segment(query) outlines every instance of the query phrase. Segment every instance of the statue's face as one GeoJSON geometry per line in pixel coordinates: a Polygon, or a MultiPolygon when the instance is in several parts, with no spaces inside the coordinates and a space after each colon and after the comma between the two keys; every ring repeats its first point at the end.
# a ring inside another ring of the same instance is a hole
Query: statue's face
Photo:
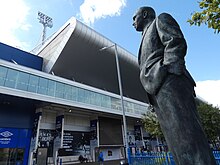
{"type": "Polygon", "coordinates": [[[143,31],[143,25],[144,19],[142,13],[142,11],[138,10],[133,17],[133,24],[134,28],[138,31],[143,31]]]}

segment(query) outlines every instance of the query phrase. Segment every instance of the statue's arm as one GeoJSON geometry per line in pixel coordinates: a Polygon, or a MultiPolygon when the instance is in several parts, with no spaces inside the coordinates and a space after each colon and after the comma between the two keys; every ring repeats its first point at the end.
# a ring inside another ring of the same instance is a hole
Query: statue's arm
{"type": "Polygon", "coordinates": [[[181,75],[182,74],[184,69],[185,69],[185,62],[184,58],[186,54],[187,48],[186,42],[180,28],[178,24],[172,16],[166,13],[163,13],[158,16],[156,20],[156,24],[158,33],[161,40],[161,41],[165,47],[164,52],[164,59],[163,63],[167,66],[169,72],[174,74],[181,75]]]}

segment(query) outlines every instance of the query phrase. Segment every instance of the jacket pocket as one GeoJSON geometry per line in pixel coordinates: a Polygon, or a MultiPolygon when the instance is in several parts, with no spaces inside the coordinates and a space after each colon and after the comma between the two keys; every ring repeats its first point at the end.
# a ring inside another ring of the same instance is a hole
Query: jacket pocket
{"type": "Polygon", "coordinates": [[[164,67],[162,60],[160,60],[158,61],[149,67],[143,68],[140,73],[140,80],[144,88],[148,93],[152,95],[156,95],[156,94],[164,82],[167,74],[167,69],[165,65],[164,67]]]}

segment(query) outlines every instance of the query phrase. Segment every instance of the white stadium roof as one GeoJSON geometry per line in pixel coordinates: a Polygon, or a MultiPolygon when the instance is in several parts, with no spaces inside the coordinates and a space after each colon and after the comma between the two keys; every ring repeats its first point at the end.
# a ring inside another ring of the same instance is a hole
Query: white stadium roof
{"type": "MultiPolygon", "coordinates": [[[[43,71],[49,73],[53,73],[58,76],[62,77],[85,84],[118,94],[119,94],[118,85],[117,72],[116,67],[114,47],[99,52],[100,48],[111,46],[115,43],[98,33],[89,27],[85,25],[73,17],[67,22],[67,23],[48,40],[45,43],[39,50],[37,54],[44,58],[43,71]]],[[[137,59],[138,58],[124,49],[118,45],[118,52],[121,75],[122,80],[123,92],[124,96],[138,100],[144,102],[148,102],[146,94],[140,82],[139,77],[139,69],[137,59]]]]}

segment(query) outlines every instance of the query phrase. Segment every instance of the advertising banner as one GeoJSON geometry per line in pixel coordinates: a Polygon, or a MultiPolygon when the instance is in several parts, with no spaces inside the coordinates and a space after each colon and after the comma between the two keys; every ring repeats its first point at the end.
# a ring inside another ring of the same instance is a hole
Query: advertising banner
{"type": "Polygon", "coordinates": [[[129,147],[135,147],[135,139],[134,132],[128,132],[128,143],[129,147]]]}
{"type": "Polygon", "coordinates": [[[90,131],[91,135],[90,144],[90,154],[92,157],[94,161],[95,159],[95,148],[98,147],[98,121],[96,118],[95,120],[91,120],[90,123],[90,131]]]}
{"type": "Polygon", "coordinates": [[[80,132],[68,131],[64,131],[63,142],[63,148],[59,150],[59,155],[64,156],[73,156],[86,155],[90,154],[90,137],[91,137],[89,132],[80,132]]]}
{"type": "Polygon", "coordinates": [[[139,148],[143,146],[142,135],[141,126],[140,125],[136,125],[135,127],[134,125],[134,132],[136,147],[138,147],[139,148]]]}
{"type": "Polygon", "coordinates": [[[29,165],[33,164],[33,160],[34,152],[36,152],[38,144],[39,131],[41,119],[42,117],[42,112],[39,112],[35,113],[33,125],[32,132],[31,140],[30,145],[29,154],[28,165],[29,165]]]}
{"type": "Polygon", "coordinates": [[[65,115],[59,115],[61,116],[57,116],[56,119],[55,131],[54,144],[54,148],[61,148],[62,146],[63,132],[64,116],[65,115]]]}
{"type": "Polygon", "coordinates": [[[39,137],[38,146],[40,148],[47,148],[48,150],[48,154],[47,152],[48,157],[53,157],[53,146],[54,138],[55,130],[44,129],[40,129],[39,133],[39,137]]]}
{"type": "Polygon", "coordinates": [[[40,123],[42,116],[42,112],[37,112],[39,113],[35,113],[34,121],[33,123],[32,134],[30,148],[30,152],[35,151],[37,148],[38,141],[39,131],[40,123]]]}
{"type": "Polygon", "coordinates": [[[66,152],[62,154],[65,154],[66,156],[71,155],[72,155],[74,150],[73,149],[73,144],[74,136],[73,132],[69,131],[64,131],[63,144],[63,152],[66,152]]]}
{"type": "Polygon", "coordinates": [[[91,136],[91,140],[97,140],[97,120],[91,120],[90,123],[90,128],[91,136]]]}
{"type": "Polygon", "coordinates": [[[64,130],[63,132],[64,126],[64,115],[60,115],[56,117],[55,133],[54,136],[54,143],[53,154],[55,159],[54,162],[55,160],[55,165],[56,165],[57,161],[58,151],[61,147],[62,149],[63,143],[63,134],[64,130]]]}
{"type": "Polygon", "coordinates": [[[141,126],[140,125],[136,125],[135,127],[134,125],[134,132],[135,140],[141,140],[141,136],[142,138],[141,133],[141,126]]]}

